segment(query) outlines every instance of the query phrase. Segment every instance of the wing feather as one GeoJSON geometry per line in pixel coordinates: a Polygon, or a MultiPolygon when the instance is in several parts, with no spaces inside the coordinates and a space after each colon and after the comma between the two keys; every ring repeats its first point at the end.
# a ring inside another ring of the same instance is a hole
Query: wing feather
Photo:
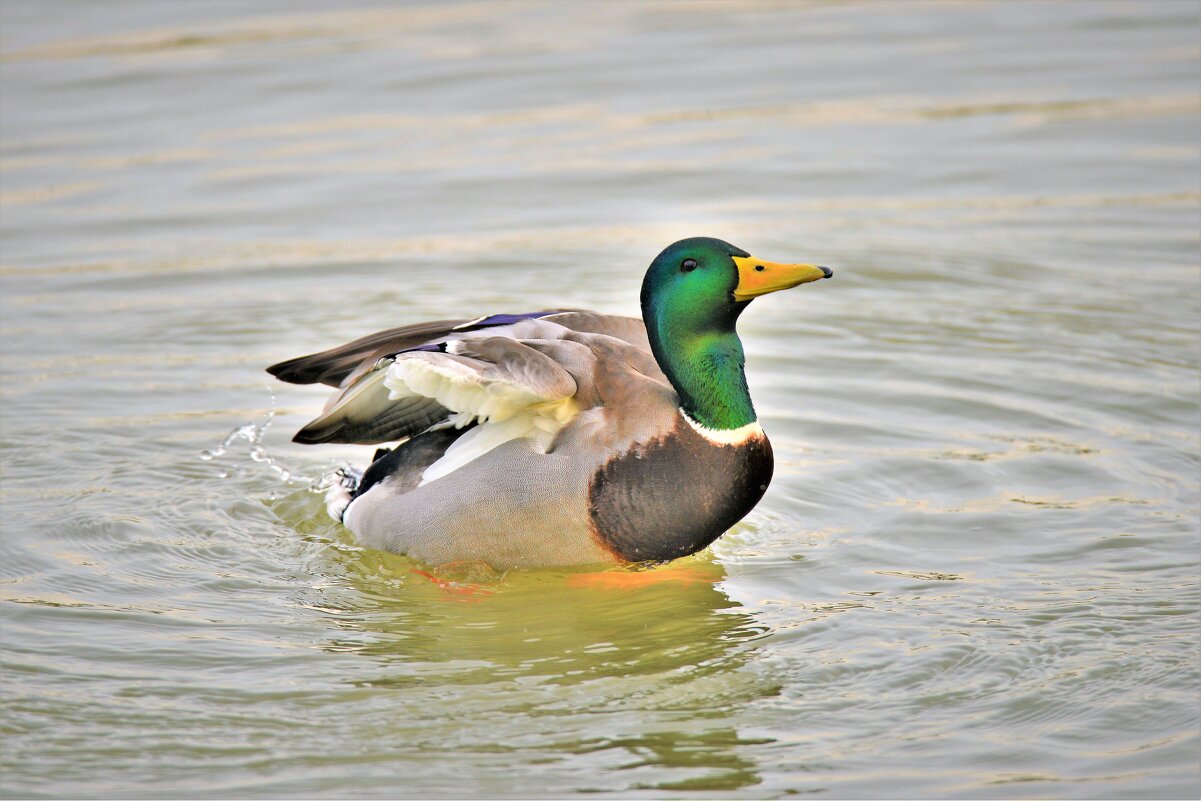
{"type": "Polygon", "coordinates": [[[330,443],[377,444],[410,437],[444,421],[461,428],[477,422],[502,421],[521,416],[524,423],[506,428],[510,432],[535,431],[553,435],[577,410],[570,401],[578,388],[572,375],[551,357],[517,340],[496,336],[445,342],[446,350],[412,350],[382,360],[369,371],[355,379],[331,401],[324,412],[297,432],[294,441],[307,444],[330,443]]]}
{"type": "Polygon", "coordinates": [[[416,395],[412,395],[399,399],[391,398],[389,389],[384,384],[387,377],[386,366],[382,366],[362,377],[334,399],[324,413],[305,426],[294,436],[293,441],[305,444],[331,443],[376,444],[398,440],[420,432],[447,418],[449,411],[432,398],[416,395]]]}
{"type": "Polygon", "coordinates": [[[423,473],[423,482],[435,480],[511,439],[523,439],[547,452],[564,426],[584,408],[609,403],[612,388],[600,376],[618,368],[600,365],[598,358],[617,359],[617,367],[628,365],[652,378],[661,377],[648,346],[642,321],[581,310],[559,310],[517,315],[496,315],[470,320],[444,320],[389,329],[332,349],[272,365],[268,372],[291,383],[323,383],[340,388],[320,415],[301,429],[293,439],[305,444],[326,443],[378,444],[402,440],[438,426],[472,427],[423,473]]]}
{"type": "Polygon", "coordinates": [[[267,372],[285,382],[300,384],[321,383],[338,388],[352,373],[368,371],[380,358],[441,339],[466,320],[441,320],[394,328],[374,333],[328,350],[280,362],[267,368],[267,372]]]}

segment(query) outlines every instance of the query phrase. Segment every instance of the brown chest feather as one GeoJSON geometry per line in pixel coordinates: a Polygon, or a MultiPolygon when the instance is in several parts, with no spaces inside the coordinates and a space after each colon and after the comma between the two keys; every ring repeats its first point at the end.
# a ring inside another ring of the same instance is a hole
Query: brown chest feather
{"type": "Polygon", "coordinates": [[[589,489],[589,509],[594,538],[615,556],[626,561],[664,561],[687,555],[706,547],[748,513],[764,494],[773,472],[772,448],[765,436],[754,437],[739,445],[716,445],[703,438],[681,419],[670,436],[612,459],[595,474],[589,489]]]}

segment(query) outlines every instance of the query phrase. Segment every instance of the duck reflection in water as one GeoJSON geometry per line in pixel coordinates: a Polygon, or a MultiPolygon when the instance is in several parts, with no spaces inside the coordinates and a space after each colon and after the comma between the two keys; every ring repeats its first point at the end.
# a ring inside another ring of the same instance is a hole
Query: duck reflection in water
{"type": "MultiPolygon", "coordinates": [[[[338,629],[324,647],[329,651],[366,657],[375,664],[350,681],[357,687],[392,691],[400,695],[380,700],[423,718],[444,719],[465,711],[497,721],[497,730],[486,735],[487,748],[545,752],[548,758],[580,761],[582,790],[614,791],[622,789],[731,790],[759,783],[753,750],[770,742],[738,733],[746,705],[779,694],[779,683],[747,668],[765,628],[721,589],[725,569],[706,552],[651,571],[514,571],[501,575],[478,563],[435,569],[395,555],[367,550],[339,560],[346,583],[319,601],[338,629]],[[541,738],[529,737],[528,717],[545,717],[541,738]],[[508,732],[522,733],[518,744],[506,740],[508,732]]],[[[440,734],[429,734],[429,749],[445,748],[440,734]]],[[[420,730],[402,732],[410,747],[420,730]]]]}

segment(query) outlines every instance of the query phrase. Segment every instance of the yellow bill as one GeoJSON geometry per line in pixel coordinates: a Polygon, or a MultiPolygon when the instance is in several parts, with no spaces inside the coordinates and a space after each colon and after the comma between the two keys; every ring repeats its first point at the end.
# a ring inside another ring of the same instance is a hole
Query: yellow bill
{"type": "Polygon", "coordinates": [[[736,301],[746,301],[764,294],[793,287],[832,276],[832,271],[827,267],[808,264],[792,264],[774,263],[751,257],[732,256],[740,277],[733,293],[736,301]]]}

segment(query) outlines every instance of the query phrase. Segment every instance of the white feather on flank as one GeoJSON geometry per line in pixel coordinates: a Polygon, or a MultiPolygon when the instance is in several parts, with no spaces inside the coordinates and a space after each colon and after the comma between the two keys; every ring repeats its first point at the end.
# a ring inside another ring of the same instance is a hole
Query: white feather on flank
{"type": "Polygon", "coordinates": [[[393,400],[416,395],[433,398],[452,412],[450,422],[459,429],[478,421],[479,425],[456,440],[439,459],[428,467],[422,475],[422,485],[448,474],[506,442],[521,438],[531,438],[544,453],[559,430],[577,414],[578,406],[571,397],[549,402],[513,382],[483,379],[476,371],[452,361],[435,364],[420,359],[399,359],[390,366],[384,382],[393,400]]]}
{"type": "Polygon", "coordinates": [[[682,407],[679,411],[681,415],[697,433],[710,442],[722,445],[740,445],[751,439],[764,436],[764,432],[759,423],[755,421],[735,429],[715,429],[709,428],[692,419],[682,407]]]}

